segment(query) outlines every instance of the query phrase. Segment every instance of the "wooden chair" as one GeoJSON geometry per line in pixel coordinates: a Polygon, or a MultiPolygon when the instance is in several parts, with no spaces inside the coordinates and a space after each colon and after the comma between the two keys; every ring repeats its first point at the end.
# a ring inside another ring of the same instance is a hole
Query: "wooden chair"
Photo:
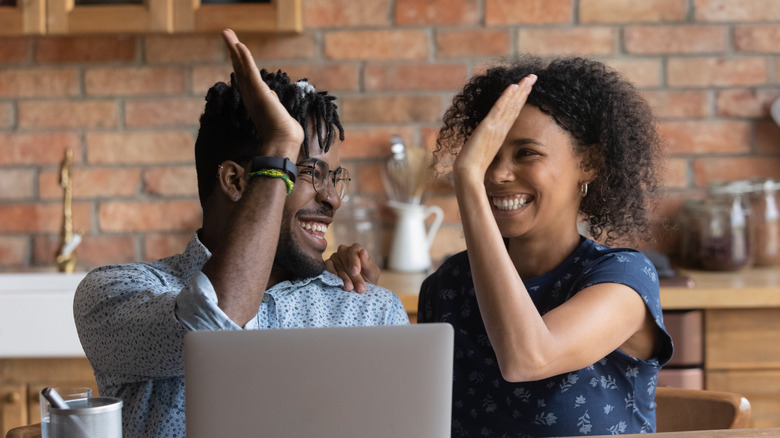
{"type": "Polygon", "coordinates": [[[658,387],[656,391],[656,414],[657,432],[689,431],[698,430],[727,429],[740,429],[748,427],[751,410],[749,401],[744,397],[736,393],[705,390],[684,389],[667,387],[658,387]]]}
{"type": "Polygon", "coordinates": [[[36,424],[18,427],[9,430],[6,435],[6,438],[41,438],[41,423],[36,424]]]}

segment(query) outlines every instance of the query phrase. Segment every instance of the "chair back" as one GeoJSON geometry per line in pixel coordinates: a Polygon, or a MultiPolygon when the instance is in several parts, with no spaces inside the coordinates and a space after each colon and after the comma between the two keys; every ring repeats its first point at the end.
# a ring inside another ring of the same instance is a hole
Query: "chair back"
{"type": "Polygon", "coordinates": [[[656,416],[657,432],[663,432],[747,428],[750,418],[751,407],[749,401],[739,394],[728,392],[662,387],[658,387],[656,391],[656,416]]]}

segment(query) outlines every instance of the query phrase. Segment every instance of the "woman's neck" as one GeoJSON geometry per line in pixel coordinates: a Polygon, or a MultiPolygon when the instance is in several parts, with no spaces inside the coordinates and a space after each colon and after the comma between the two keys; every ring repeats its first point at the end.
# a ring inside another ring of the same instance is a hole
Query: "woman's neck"
{"type": "Polygon", "coordinates": [[[564,236],[560,235],[552,238],[546,235],[544,239],[535,239],[529,236],[522,236],[509,239],[508,252],[519,274],[522,279],[531,279],[550,271],[560,264],[580,245],[581,237],[579,233],[575,228],[564,236]]]}

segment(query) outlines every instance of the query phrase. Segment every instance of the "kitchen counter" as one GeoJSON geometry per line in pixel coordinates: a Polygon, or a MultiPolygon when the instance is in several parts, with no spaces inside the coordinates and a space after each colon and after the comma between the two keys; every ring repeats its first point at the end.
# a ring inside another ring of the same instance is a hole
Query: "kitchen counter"
{"type": "MultiPolygon", "coordinates": [[[[732,272],[686,271],[682,272],[692,281],[692,287],[665,285],[663,279],[660,292],[662,307],[666,310],[707,309],[735,309],[780,307],[780,267],[758,268],[732,272]]],[[[419,287],[427,275],[423,273],[404,273],[384,270],[380,276],[379,285],[396,292],[410,315],[416,315],[419,287]]]]}

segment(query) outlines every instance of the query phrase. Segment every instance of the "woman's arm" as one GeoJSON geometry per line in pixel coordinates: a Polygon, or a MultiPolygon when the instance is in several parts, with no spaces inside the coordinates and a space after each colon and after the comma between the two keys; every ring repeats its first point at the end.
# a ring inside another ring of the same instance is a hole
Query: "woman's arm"
{"type": "Polygon", "coordinates": [[[535,79],[527,77],[517,85],[509,86],[489,114],[477,128],[462,149],[454,165],[455,185],[480,312],[504,378],[509,381],[532,381],[583,368],[595,362],[622,345],[632,336],[645,327],[655,328],[646,324],[648,313],[640,296],[626,286],[612,283],[596,285],[581,291],[567,302],[542,317],[536,309],[508,252],[491,210],[484,183],[485,173],[518,115],[535,79]]]}

